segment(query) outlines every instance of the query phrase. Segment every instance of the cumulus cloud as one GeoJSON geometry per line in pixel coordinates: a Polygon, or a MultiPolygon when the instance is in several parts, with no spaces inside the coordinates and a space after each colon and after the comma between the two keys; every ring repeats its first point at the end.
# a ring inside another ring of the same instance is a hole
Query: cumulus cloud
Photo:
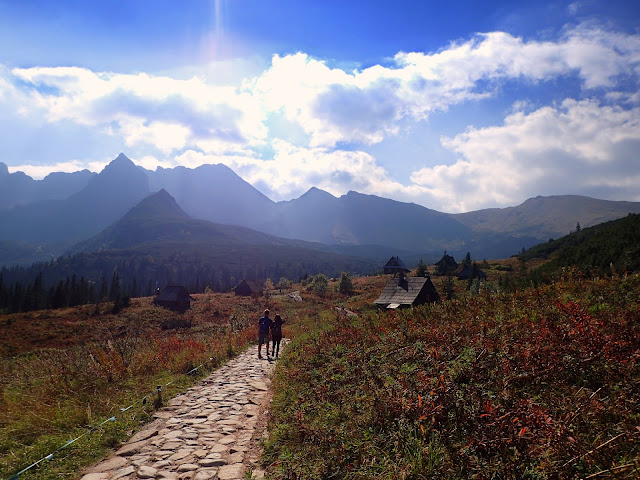
{"type": "Polygon", "coordinates": [[[267,131],[263,124],[263,112],[251,95],[241,92],[236,87],[214,86],[197,77],[184,80],[153,76],[147,74],[125,75],[106,73],[96,73],[86,69],[73,67],[24,68],[12,70],[13,75],[30,87],[25,94],[31,101],[33,107],[43,110],[50,122],[70,121],[103,129],[107,134],[122,136],[127,145],[144,144],[156,146],[166,154],[182,149],[187,145],[214,140],[231,144],[249,144],[262,142],[267,131]]]}
{"type": "Polygon", "coordinates": [[[604,106],[593,100],[566,100],[559,108],[545,107],[528,114],[521,112],[508,115],[503,125],[478,129],[473,128],[452,138],[442,138],[443,145],[460,156],[454,164],[425,168],[413,173],[410,180],[428,189],[447,211],[467,211],[489,206],[513,205],[530,196],[573,193],[582,194],[597,189],[609,198],[632,200],[640,200],[637,187],[640,183],[640,161],[634,152],[640,147],[640,108],[629,109],[613,106],[604,106]]]}
{"type": "MultiPolygon", "coordinates": [[[[186,79],[146,74],[122,74],[69,67],[0,68],[0,108],[7,105],[12,114],[51,124],[74,124],[93,129],[138,153],[138,162],[146,167],[224,163],[275,199],[288,199],[316,186],[338,195],[351,189],[416,202],[449,212],[520,203],[528,195],[598,191],[620,198],[638,198],[630,183],[638,180],[638,162],[630,160],[638,146],[640,36],[608,31],[589,23],[565,30],[557,40],[522,39],[505,32],[486,32],[451,44],[436,52],[399,52],[385,64],[348,72],[303,53],[272,57],[269,68],[239,83],[223,85],[198,74],[186,79]],[[442,145],[458,157],[452,164],[431,165],[413,172],[408,183],[393,179],[370,152],[372,146],[424,124],[437,112],[499,95],[507,82],[522,82],[532,87],[561,79],[577,80],[576,100],[554,97],[560,103],[542,107],[534,99],[518,98],[502,125],[468,130],[442,139],[442,145]]],[[[66,165],[54,166],[65,172],[66,165]]],[[[22,161],[24,172],[30,167],[22,161]]]]}
{"type": "Polygon", "coordinates": [[[437,53],[399,52],[390,67],[378,65],[359,71],[348,72],[330,67],[324,62],[300,53],[284,57],[274,56],[271,67],[249,87],[264,100],[267,109],[283,111],[288,119],[301,125],[310,137],[310,146],[332,147],[341,142],[369,144],[377,143],[398,132],[399,121],[405,118],[422,121],[435,111],[445,111],[452,106],[468,101],[479,100],[496,94],[500,81],[523,80],[531,82],[544,82],[561,76],[578,75],[585,89],[612,87],[622,75],[636,77],[640,72],[640,36],[607,32],[596,27],[580,26],[567,31],[559,41],[528,41],[505,32],[479,34],[464,42],[454,43],[437,53]]]}

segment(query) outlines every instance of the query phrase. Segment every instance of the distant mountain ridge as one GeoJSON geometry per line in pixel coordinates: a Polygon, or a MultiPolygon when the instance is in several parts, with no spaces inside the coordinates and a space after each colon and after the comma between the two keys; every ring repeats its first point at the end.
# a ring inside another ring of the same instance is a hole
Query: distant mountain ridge
{"type": "Polygon", "coordinates": [[[640,202],[612,201],[595,199],[590,197],[574,195],[558,195],[545,197],[540,196],[526,200],[523,204],[515,207],[485,209],[472,212],[451,215],[477,232],[485,232],[508,231],[519,236],[533,236],[541,241],[551,238],[557,238],[565,235],[576,229],[578,222],[582,228],[593,226],[618,218],[630,213],[639,213],[640,202]]]}
{"type": "Polygon", "coordinates": [[[150,193],[147,176],[124,155],[120,155],[105,167],[101,173],[90,178],[85,187],[63,199],[45,200],[0,211],[0,240],[37,244],[50,244],[69,245],[95,234],[122,216],[134,205],[150,193]]]}
{"type": "Polygon", "coordinates": [[[0,161],[0,210],[42,201],[63,199],[79,191],[86,186],[90,179],[96,175],[88,170],[84,170],[72,173],[53,172],[41,180],[35,180],[21,172],[9,173],[7,165],[0,161]]]}
{"type": "MultiPolygon", "coordinates": [[[[149,194],[164,189],[190,217],[215,223],[242,226],[278,237],[324,243],[331,252],[339,247],[353,255],[378,255],[383,252],[423,257],[427,260],[439,258],[445,249],[454,256],[463,256],[468,250],[476,258],[504,258],[539,243],[563,236],[580,224],[585,227],[640,212],[640,202],[616,202],[576,196],[539,197],[525,201],[522,205],[500,209],[487,209],[459,214],[446,214],[417,205],[351,191],[339,198],[314,187],[298,198],[275,203],[224,165],[203,165],[194,169],[180,167],[150,171],[137,166],[121,153],[100,174],[60,174],[67,180],[71,179],[68,196],[62,198],[60,182],[55,189],[57,197],[9,207],[0,202],[0,265],[29,258],[25,251],[27,245],[33,245],[33,260],[40,260],[59,255],[76,243],[86,241],[117,221],[149,194]],[[87,184],[75,191],[83,177],[87,184]],[[16,255],[12,258],[10,245],[15,245],[16,255]]],[[[0,184],[11,190],[31,177],[10,173],[0,164],[0,184]]],[[[51,180],[58,178],[52,173],[51,180]]]]}
{"type": "Polygon", "coordinates": [[[218,224],[192,218],[184,212],[168,192],[162,190],[148,196],[131,209],[121,218],[88,240],[79,243],[69,249],[67,255],[28,267],[3,271],[4,282],[29,281],[39,275],[43,286],[49,288],[74,275],[95,284],[103,283],[116,272],[126,290],[149,296],[155,283],[188,285],[190,291],[200,291],[207,285],[218,291],[227,291],[236,285],[239,280],[246,278],[263,282],[269,277],[276,281],[283,277],[294,279],[310,274],[323,273],[328,276],[339,276],[342,271],[364,274],[374,274],[382,265],[374,260],[341,253],[321,244],[281,238],[240,226],[218,224]]]}

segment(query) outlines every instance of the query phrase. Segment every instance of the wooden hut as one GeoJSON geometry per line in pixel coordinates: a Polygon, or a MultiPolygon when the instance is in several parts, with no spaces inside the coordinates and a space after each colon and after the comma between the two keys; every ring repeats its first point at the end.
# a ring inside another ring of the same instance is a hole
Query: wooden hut
{"type": "Polygon", "coordinates": [[[243,279],[233,290],[237,296],[241,296],[262,295],[264,290],[262,284],[256,281],[243,279]]]}
{"type": "Polygon", "coordinates": [[[453,273],[459,268],[458,264],[452,256],[448,255],[445,250],[443,257],[435,264],[436,268],[436,273],[443,275],[447,275],[448,274],[453,273]]]}
{"type": "Polygon", "coordinates": [[[190,308],[190,302],[196,300],[190,296],[184,286],[167,286],[154,298],[153,303],[156,305],[176,311],[183,312],[190,308]]]}
{"type": "Polygon", "coordinates": [[[394,277],[389,280],[380,296],[376,299],[374,303],[383,308],[393,309],[404,307],[415,306],[439,301],[440,297],[429,277],[406,277],[402,274],[398,277],[394,277]]]}
{"type": "Polygon", "coordinates": [[[403,262],[398,256],[392,256],[383,268],[385,274],[402,274],[410,272],[410,271],[403,262]]]}
{"type": "Polygon", "coordinates": [[[483,280],[487,280],[487,274],[475,265],[468,265],[463,267],[461,271],[456,275],[459,280],[466,280],[472,277],[477,278],[483,280]]]}

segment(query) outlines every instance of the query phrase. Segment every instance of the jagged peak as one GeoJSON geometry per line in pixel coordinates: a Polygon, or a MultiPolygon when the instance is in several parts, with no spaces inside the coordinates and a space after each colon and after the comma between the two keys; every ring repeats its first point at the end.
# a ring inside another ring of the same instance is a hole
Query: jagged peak
{"type": "Polygon", "coordinates": [[[9,174],[8,167],[5,163],[1,162],[0,163],[0,176],[8,176],[9,174]]]}
{"type": "Polygon", "coordinates": [[[328,197],[336,199],[331,193],[320,189],[314,186],[310,188],[307,192],[303,194],[300,198],[321,197],[328,198],[328,197]]]}
{"type": "Polygon", "coordinates": [[[153,193],[142,200],[126,214],[124,218],[138,217],[142,216],[147,217],[177,217],[190,218],[188,214],[179,206],[174,197],[169,194],[164,188],[157,192],[153,193]]]}
{"type": "Polygon", "coordinates": [[[137,168],[133,162],[121,152],[117,157],[108,164],[105,167],[101,173],[113,171],[118,170],[128,169],[132,167],[137,168]]]}

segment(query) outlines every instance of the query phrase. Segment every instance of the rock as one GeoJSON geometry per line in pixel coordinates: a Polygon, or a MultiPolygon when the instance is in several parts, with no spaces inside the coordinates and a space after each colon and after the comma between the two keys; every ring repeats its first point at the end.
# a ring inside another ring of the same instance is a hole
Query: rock
{"type": "MultiPolygon", "coordinates": [[[[275,365],[271,363],[257,363],[254,358],[255,352],[248,351],[236,358],[232,359],[197,386],[189,389],[174,400],[169,400],[170,407],[166,407],[154,414],[155,420],[133,436],[128,443],[118,450],[117,455],[101,463],[80,480],[232,480],[249,478],[244,472],[259,465],[258,453],[250,447],[254,439],[264,435],[264,431],[256,431],[256,424],[271,383],[269,376],[275,365]]],[[[264,471],[256,469],[250,478],[262,479],[265,477],[264,471]]]]}
{"type": "Polygon", "coordinates": [[[158,472],[157,468],[153,468],[148,466],[143,466],[138,469],[137,474],[138,478],[145,479],[151,478],[155,478],[158,472]]]}
{"type": "Polygon", "coordinates": [[[190,463],[186,463],[179,466],[177,470],[178,472],[182,472],[193,471],[197,470],[199,467],[198,465],[190,463]]]}
{"type": "Polygon", "coordinates": [[[243,478],[244,466],[241,464],[232,464],[234,465],[229,465],[221,467],[218,472],[218,476],[219,480],[235,480],[243,478]]]}
{"type": "Polygon", "coordinates": [[[217,444],[212,447],[210,451],[212,452],[223,453],[228,451],[229,447],[223,444],[217,444]]]}
{"type": "Polygon", "coordinates": [[[215,470],[201,470],[196,473],[194,480],[207,480],[212,479],[216,477],[217,471],[215,470]]]}
{"type": "Polygon", "coordinates": [[[266,472],[264,470],[260,469],[257,469],[252,471],[251,479],[254,480],[261,480],[265,478],[265,476],[266,472]]]}
{"type": "Polygon", "coordinates": [[[182,450],[179,450],[168,458],[168,460],[173,461],[178,461],[192,454],[192,450],[180,449],[182,450]]]}
{"type": "Polygon", "coordinates": [[[101,472],[103,473],[92,473],[84,475],[81,479],[82,480],[109,480],[110,476],[105,472],[101,472]]]}
{"type": "Polygon", "coordinates": [[[93,470],[96,472],[106,472],[112,470],[118,469],[128,464],[127,459],[122,457],[117,456],[109,459],[97,465],[93,470]]]}
{"type": "Polygon", "coordinates": [[[135,473],[135,467],[131,466],[129,466],[115,472],[111,478],[111,480],[116,480],[123,477],[129,476],[135,473]]]}
{"type": "Polygon", "coordinates": [[[148,426],[144,429],[134,435],[129,441],[130,442],[137,443],[135,442],[146,440],[159,434],[159,429],[155,426],[157,425],[157,421],[153,422],[152,426],[148,426]]]}

